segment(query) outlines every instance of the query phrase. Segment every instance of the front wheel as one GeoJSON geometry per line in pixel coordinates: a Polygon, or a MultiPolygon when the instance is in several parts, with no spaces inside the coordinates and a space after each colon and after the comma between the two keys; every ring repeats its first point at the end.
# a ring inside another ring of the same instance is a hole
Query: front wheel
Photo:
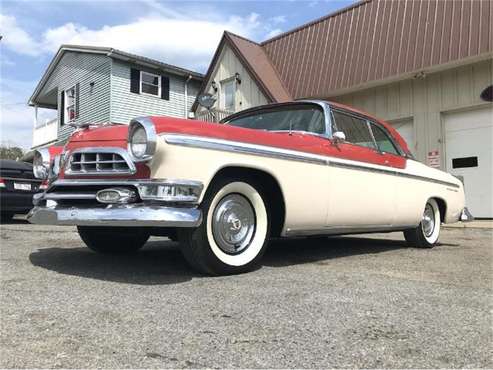
{"type": "Polygon", "coordinates": [[[404,231],[404,237],[409,244],[416,247],[425,248],[432,248],[437,244],[440,232],[440,212],[438,204],[435,199],[431,199],[426,203],[421,222],[417,228],[404,231]]]}
{"type": "Polygon", "coordinates": [[[109,227],[104,227],[78,226],[77,228],[79,235],[88,248],[96,252],[106,254],[120,254],[133,252],[143,247],[149,238],[149,233],[141,229],[137,228],[109,227]]]}
{"type": "Polygon", "coordinates": [[[190,229],[180,229],[178,235],[181,246],[182,253],[191,266],[200,272],[211,275],[220,275],[235,274],[250,271],[258,267],[268,242],[270,230],[270,218],[266,198],[260,184],[250,179],[241,179],[223,178],[214,182],[205,197],[201,205],[204,218],[203,222],[198,228],[190,229]]]}

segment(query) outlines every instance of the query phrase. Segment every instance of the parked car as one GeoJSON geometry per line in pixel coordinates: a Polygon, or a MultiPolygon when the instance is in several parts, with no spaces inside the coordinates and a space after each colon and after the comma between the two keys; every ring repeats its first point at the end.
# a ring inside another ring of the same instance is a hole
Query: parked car
{"type": "Polygon", "coordinates": [[[39,187],[41,183],[41,179],[36,179],[33,174],[33,168],[31,164],[19,161],[3,159],[0,162],[0,203],[1,217],[2,221],[8,221],[12,219],[15,214],[27,214],[33,206],[33,195],[39,191],[39,187]]]}
{"type": "MultiPolygon", "coordinates": [[[[461,181],[449,174],[426,166],[413,158],[404,140],[390,125],[365,113],[339,104],[322,101],[295,101],[252,108],[230,116],[220,124],[166,117],[143,117],[132,120],[131,124],[79,129],[70,139],[57,163],[47,192],[35,198],[37,205],[28,216],[31,222],[41,224],[76,225],[83,241],[94,251],[105,253],[129,252],[141,248],[151,235],[177,235],[184,257],[196,270],[213,275],[238,273],[251,270],[258,266],[270,237],[284,237],[401,231],[409,243],[417,247],[433,247],[438,241],[441,224],[466,219],[464,189],[461,181]]],[[[38,173],[49,173],[39,168],[38,173]]]]}

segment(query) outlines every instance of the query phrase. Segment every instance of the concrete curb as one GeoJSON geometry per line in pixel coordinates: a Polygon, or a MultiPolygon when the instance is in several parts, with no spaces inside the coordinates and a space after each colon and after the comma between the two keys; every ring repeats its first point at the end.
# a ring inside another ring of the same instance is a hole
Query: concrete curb
{"type": "Polygon", "coordinates": [[[478,221],[466,222],[459,222],[452,224],[446,224],[442,225],[442,227],[447,228],[466,228],[487,229],[493,229],[493,220],[476,220],[478,221]]]}

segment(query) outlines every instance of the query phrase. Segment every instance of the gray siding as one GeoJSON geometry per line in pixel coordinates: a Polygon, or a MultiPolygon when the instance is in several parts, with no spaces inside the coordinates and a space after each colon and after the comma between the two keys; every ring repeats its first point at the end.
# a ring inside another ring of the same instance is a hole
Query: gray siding
{"type": "MultiPolygon", "coordinates": [[[[56,92],[57,96],[57,104],[59,108],[61,107],[61,92],[72,87],[77,83],[80,83],[79,100],[79,116],[75,122],[78,123],[98,123],[109,122],[110,118],[110,74],[111,58],[102,55],[74,52],[67,52],[60,61],[43,88],[40,94],[51,94],[56,92]],[[91,88],[91,82],[95,85],[91,88]]],[[[70,126],[65,124],[58,127],[58,141],[66,140],[70,134],[74,129],[70,126]]],[[[62,110],[58,109],[58,122],[61,121],[62,110]]]]}
{"type": "MultiPolygon", "coordinates": [[[[131,119],[139,116],[148,115],[161,115],[177,117],[185,117],[184,94],[184,88],[185,78],[141,67],[135,67],[131,64],[123,62],[113,59],[112,70],[111,95],[112,99],[111,104],[111,122],[128,124],[131,119]],[[170,100],[164,100],[158,97],[133,93],[130,92],[130,72],[131,68],[135,68],[157,74],[164,74],[170,78],[170,100]]],[[[193,103],[200,87],[200,83],[195,80],[191,80],[188,85],[188,111],[190,111],[193,103]]]]}
{"type": "MultiPolygon", "coordinates": [[[[366,111],[380,118],[395,122],[405,119],[412,119],[414,123],[414,135],[416,142],[417,159],[425,163],[427,152],[436,150],[444,154],[444,135],[442,123],[444,113],[490,105],[480,99],[480,94],[493,80],[493,65],[492,60],[488,60],[428,75],[423,79],[407,80],[342,96],[332,97],[331,99],[366,111]]],[[[446,169],[443,155],[441,155],[441,169],[446,169]]]]}

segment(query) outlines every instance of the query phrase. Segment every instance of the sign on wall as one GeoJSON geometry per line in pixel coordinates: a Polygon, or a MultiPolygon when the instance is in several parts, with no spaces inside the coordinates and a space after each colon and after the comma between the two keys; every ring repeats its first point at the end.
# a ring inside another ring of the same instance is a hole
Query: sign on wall
{"type": "Polygon", "coordinates": [[[428,151],[427,161],[427,165],[434,168],[440,168],[440,155],[438,150],[428,151]]]}

